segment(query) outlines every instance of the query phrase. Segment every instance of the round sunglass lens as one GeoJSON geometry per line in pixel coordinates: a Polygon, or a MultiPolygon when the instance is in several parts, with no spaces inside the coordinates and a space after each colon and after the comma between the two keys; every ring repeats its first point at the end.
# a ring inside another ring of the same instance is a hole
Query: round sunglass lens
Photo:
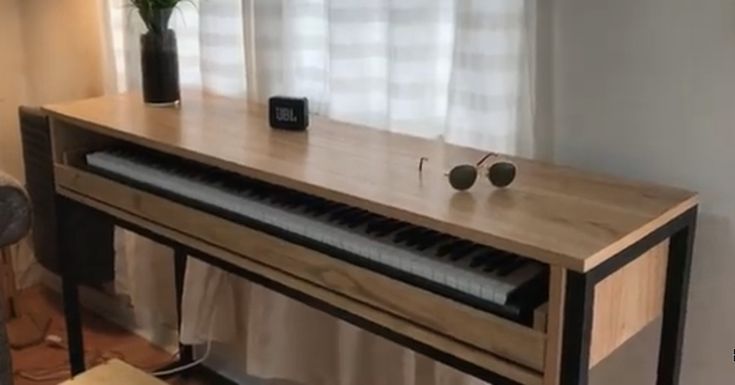
{"type": "Polygon", "coordinates": [[[498,162],[491,166],[488,172],[488,178],[493,185],[497,187],[505,187],[511,184],[515,178],[516,174],[516,167],[514,164],[507,162],[498,162]]]}
{"type": "Polygon", "coordinates": [[[466,190],[473,186],[476,180],[477,176],[477,170],[475,166],[469,165],[460,165],[455,167],[450,171],[449,176],[449,181],[452,187],[457,190],[462,191],[466,190]]]}

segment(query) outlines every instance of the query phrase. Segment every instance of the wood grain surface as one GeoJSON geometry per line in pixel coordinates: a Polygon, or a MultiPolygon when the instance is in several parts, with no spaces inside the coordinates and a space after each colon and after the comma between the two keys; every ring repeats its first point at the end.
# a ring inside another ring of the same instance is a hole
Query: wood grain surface
{"type": "Polygon", "coordinates": [[[544,374],[544,385],[560,385],[560,378],[562,359],[563,327],[564,323],[564,310],[565,300],[567,271],[561,267],[553,266],[550,272],[550,283],[547,322],[547,339],[544,374]]]}
{"type": "MultiPolygon", "coordinates": [[[[446,144],[436,140],[421,139],[315,117],[306,133],[269,129],[265,107],[241,101],[191,92],[185,94],[180,109],[146,108],[138,94],[125,94],[45,106],[45,110],[58,122],[74,123],[89,130],[202,162],[449,233],[577,271],[587,271],[696,204],[696,195],[687,191],[585,172],[526,159],[506,157],[518,166],[518,178],[508,189],[495,189],[485,180],[479,180],[469,192],[457,193],[450,187],[443,173],[455,164],[476,162],[484,152],[446,144]],[[430,160],[420,175],[417,169],[420,156],[430,160]]],[[[64,142],[63,133],[55,129],[56,151],[64,142]]]]}
{"type": "Polygon", "coordinates": [[[626,341],[632,337],[662,314],[665,287],[669,245],[668,239],[648,251],[637,259],[597,284],[595,291],[592,333],[590,355],[590,367],[594,366],[613,352],[626,341]]]}

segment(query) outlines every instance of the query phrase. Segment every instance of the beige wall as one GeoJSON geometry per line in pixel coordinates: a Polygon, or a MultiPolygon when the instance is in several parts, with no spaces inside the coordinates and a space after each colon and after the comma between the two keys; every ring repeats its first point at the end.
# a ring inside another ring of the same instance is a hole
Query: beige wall
{"type": "Polygon", "coordinates": [[[25,100],[25,75],[23,70],[24,54],[22,48],[19,0],[0,0],[0,169],[10,173],[17,177],[21,176],[22,170],[16,112],[17,106],[25,100]]]}
{"type": "MultiPolygon", "coordinates": [[[[709,385],[732,384],[735,377],[733,354],[735,341],[735,148],[735,0],[554,0],[554,45],[553,50],[555,157],[560,162],[688,188],[701,192],[702,201],[692,277],[682,385],[709,385]]],[[[648,385],[653,383],[657,328],[651,328],[642,338],[634,341],[594,373],[592,384],[648,385]]]]}
{"type": "Polygon", "coordinates": [[[17,105],[24,103],[37,104],[99,95],[103,93],[103,65],[100,0],[0,0],[0,100],[0,167],[21,179],[23,173],[17,124],[17,105]]]}
{"type": "Polygon", "coordinates": [[[35,104],[39,104],[101,95],[104,91],[103,68],[101,9],[99,0],[22,0],[21,13],[28,82],[28,97],[35,104]]]}

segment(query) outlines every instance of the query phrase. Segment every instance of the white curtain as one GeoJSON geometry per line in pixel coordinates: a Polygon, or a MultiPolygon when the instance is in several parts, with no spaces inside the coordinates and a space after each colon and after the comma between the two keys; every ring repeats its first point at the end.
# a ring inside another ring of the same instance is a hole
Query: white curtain
{"type": "MultiPolygon", "coordinates": [[[[181,4],[172,24],[178,35],[182,86],[262,101],[275,94],[309,97],[311,112],[378,128],[500,152],[533,155],[533,69],[535,0],[202,0],[181,4]]],[[[211,339],[227,342],[223,348],[249,374],[264,378],[283,378],[305,384],[371,385],[376,384],[470,384],[475,380],[256,285],[252,285],[191,259],[186,277],[183,340],[195,344],[211,339]]],[[[118,289],[129,292],[139,314],[150,314],[155,302],[147,290],[164,276],[170,277],[170,269],[150,265],[153,259],[140,256],[162,250],[141,239],[122,232],[118,234],[118,289]]],[[[138,39],[143,27],[134,13],[119,0],[109,0],[109,46],[115,69],[115,91],[139,88],[138,39]]],[[[155,323],[171,325],[171,313],[155,323]]]]}
{"type": "Polygon", "coordinates": [[[409,134],[430,137],[443,137],[449,142],[508,153],[521,152],[530,155],[533,149],[530,122],[531,115],[530,92],[532,78],[533,26],[533,0],[464,0],[448,1],[420,0],[262,1],[252,0],[246,3],[246,37],[251,58],[249,69],[251,83],[248,92],[251,97],[263,101],[273,94],[302,95],[308,97],[316,112],[338,119],[409,134]]]}

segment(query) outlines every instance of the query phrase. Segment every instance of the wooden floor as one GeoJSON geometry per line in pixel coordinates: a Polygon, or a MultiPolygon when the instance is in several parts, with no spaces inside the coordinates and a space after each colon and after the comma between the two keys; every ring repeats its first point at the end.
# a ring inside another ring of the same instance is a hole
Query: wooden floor
{"type": "MultiPolygon", "coordinates": [[[[118,358],[136,367],[149,371],[162,367],[173,360],[169,353],[151,344],[144,339],[86,311],[83,315],[85,349],[89,368],[109,358],[118,358]]],[[[42,344],[12,352],[15,375],[15,385],[57,385],[68,377],[67,367],[68,363],[66,350],[42,344]]],[[[24,291],[21,295],[21,313],[23,308],[30,307],[37,309],[46,309],[51,315],[51,325],[48,333],[66,338],[61,301],[58,294],[39,286],[24,291]]],[[[167,382],[178,385],[203,385],[208,383],[207,379],[192,377],[187,379],[173,378],[167,382]]]]}

